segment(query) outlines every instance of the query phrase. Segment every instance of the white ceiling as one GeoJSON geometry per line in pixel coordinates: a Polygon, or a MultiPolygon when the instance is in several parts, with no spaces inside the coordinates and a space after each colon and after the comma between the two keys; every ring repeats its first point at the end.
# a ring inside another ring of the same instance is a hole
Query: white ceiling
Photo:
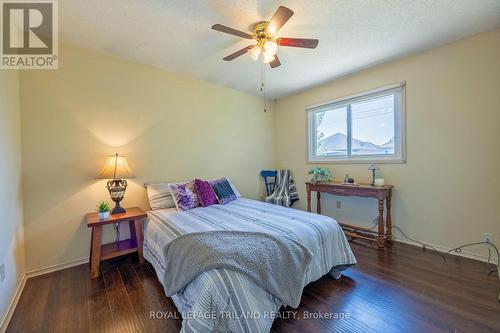
{"type": "Polygon", "coordinates": [[[279,54],[282,66],[272,70],[267,65],[264,69],[268,98],[279,98],[355,71],[377,64],[495,28],[500,26],[500,0],[295,0],[289,1],[225,0],[59,0],[60,39],[65,42],[114,54],[135,61],[182,73],[254,94],[258,94],[261,74],[260,65],[245,55],[231,62],[222,61],[223,57],[248,45],[250,41],[211,30],[211,25],[218,23],[246,31],[257,21],[268,20],[280,4],[293,10],[295,14],[279,32],[278,36],[289,37],[318,38],[320,42],[316,50],[280,47],[279,54]]]}

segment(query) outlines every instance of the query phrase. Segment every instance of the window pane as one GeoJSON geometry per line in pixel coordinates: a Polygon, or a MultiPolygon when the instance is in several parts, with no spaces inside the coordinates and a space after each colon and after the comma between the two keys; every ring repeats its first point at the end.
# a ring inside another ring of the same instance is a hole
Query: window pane
{"type": "Polygon", "coordinates": [[[394,142],[394,94],[378,97],[366,101],[351,103],[352,137],[352,155],[394,155],[395,151],[394,142]]]}
{"type": "Polygon", "coordinates": [[[342,107],[326,111],[318,112],[314,113],[314,117],[316,132],[316,156],[347,156],[347,107],[342,107]]]}

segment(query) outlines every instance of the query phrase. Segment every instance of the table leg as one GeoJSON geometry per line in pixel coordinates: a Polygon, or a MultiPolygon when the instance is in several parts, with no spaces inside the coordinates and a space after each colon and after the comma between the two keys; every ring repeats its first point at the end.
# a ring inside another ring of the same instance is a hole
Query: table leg
{"type": "Polygon", "coordinates": [[[311,192],[309,188],[307,190],[307,211],[310,212],[311,212],[311,192]]]}
{"type": "Polygon", "coordinates": [[[317,214],[321,214],[321,203],[320,199],[321,195],[320,193],[322,193],[318,191],[317,194],[317,214]]]}
{"type": "Polygon", "coordinates": [[[91,236],[90,249],[89,262],[89,266],[91,265],[92,261],[92,252],[93,254],[92,250],[94,242],[94,236],[93,229],[91,229],[91,236]]]}
{"type": "Polygon", "coordinates": [[[379,249],[384,248],[385,244],[384,222],[384,200],[382,199],[383,200],[378,200],[378,213],[379,211],[378,220],[378,235],[377,242],[379,249]]]}
{"type": "Polygon", "coordinates": [[[386,215],[386,241],[388,242],[392,242],[392,226],[391,207],[391,197],[387,197],[386,200],[386,206],[387,210],[386,215]]]}
{"type": "Polygon", "coordinates": [[[135,228],[135,224],[134,220],[130,220],[129,223],[130,238],[135,240],[136,238],[135,228]]]}
{"type": "Polygon", "coordinates": [[[101,242],[102,234],[102,225],[92,226],[92,232],[91,253],[90,264],[91,278],[98,278],[100,271],[101,242]]]}
{"type": "Polygon", "coordinates": [[[135,238],[137,245],[139,260],[139,261],[142,265],[144,263],[143,250],[143,236],[141,223],[139,220],[135,220],[134,223],[135,234],[135,238]]]}

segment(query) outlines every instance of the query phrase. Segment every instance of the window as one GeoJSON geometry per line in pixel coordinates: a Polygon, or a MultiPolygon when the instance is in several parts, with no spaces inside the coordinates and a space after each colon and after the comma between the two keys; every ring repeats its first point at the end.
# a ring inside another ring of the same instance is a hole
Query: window
{"type": "Polygon", "coordinates": [[[371,162],[375,161],[382,162],[405,162],[405,116],[404,83],[392,86],[381,88],[353,96],[348,97],[328,103],[307,108],[308,118],[309,162],[323,161],[330,162],[371,162]]]}

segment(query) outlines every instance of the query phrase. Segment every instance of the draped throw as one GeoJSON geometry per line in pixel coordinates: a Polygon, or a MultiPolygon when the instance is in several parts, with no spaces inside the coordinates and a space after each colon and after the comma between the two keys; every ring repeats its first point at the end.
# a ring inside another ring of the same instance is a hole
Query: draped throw
{"type": "Polygon", "coordinates": [[[306,277],[313,254],[303,245],[292,237],[267,233],[229,230],[219,230],[185,234],[173,240],[163,248],[166,265],[163,283],[167,296],[173,296],[186,287],[191,281],[204,272],[214,269],[225,269],[237,271],[245,275],[261,287],[275,296],[284,304],[295,308],[299,306],[306,277]]]}
{"type": "Polygon", "coordinates": [[[295,201],[299,200],[298,193],[290,170],[278,170],[277,172],[276,183],[274,191],[270,196],[266,197],[266,202],[288,207],[292,206],[295,201]]]}

